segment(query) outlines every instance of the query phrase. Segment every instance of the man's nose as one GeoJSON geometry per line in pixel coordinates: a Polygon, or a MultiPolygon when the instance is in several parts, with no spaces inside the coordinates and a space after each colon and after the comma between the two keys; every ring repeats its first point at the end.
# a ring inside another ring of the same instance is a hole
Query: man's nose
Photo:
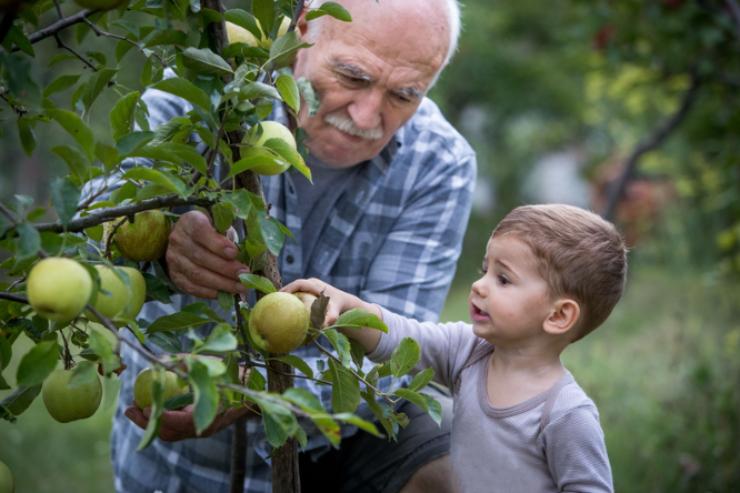
{"type": "Polygon", "coordinates": [[[383,100],[382,92],[370,89],[360,93],[348,107],[348,113],[354,124],[359,128],[363,130],[369,130],[377,128],[381,125],[382,120],[381,115],[383,100]]]}

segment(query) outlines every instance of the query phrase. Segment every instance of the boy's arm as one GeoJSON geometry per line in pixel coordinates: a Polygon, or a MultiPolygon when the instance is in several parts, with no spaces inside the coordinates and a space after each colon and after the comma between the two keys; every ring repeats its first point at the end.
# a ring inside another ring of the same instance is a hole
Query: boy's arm
{"type": "Polygon", "coordinates": [[[580,406],[551,421],[544,429],[544,444],[550,472],[560,492],[567,493],[613,493],[613,481],[603,433],[595,408],[591,406],[580,406]]]}
{"type": "MultiPolygon", "coordinates": [[[[342,313],[352,309],[361,309],[377,316],[382,319],[382,312],[378,305],[368,303],[353,295],[338,289],[318,279],[301,279],[294,281],[283,287],[281,291],[292,292],[307,292],[317,296],[322,294],[330,298],[324,323],[328,325],[333,324],[342,313]]],[[[381,332],[377,330],[368,328],[353,328],[341,331],[346,335],[356,341],[369,353],[375,350],[381,338],[381,332]]]]}

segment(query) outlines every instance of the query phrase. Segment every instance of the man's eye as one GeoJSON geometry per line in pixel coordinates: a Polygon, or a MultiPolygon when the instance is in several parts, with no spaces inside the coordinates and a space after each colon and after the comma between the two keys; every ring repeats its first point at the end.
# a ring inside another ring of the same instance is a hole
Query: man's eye
{"type": "Polygon", "coordinates": [[[361,86],[366,84],[367,82],[365,79],[346,74],[339,74],[341,79],[346,83],[350,85],[357,86],[361,86]]]}
{"type": "Polygon", "coordinates": [[[510,282],[506,276],[502,275],[498,275],[497,278],[499,284],[504,285],[510,284],[510,282]]]}

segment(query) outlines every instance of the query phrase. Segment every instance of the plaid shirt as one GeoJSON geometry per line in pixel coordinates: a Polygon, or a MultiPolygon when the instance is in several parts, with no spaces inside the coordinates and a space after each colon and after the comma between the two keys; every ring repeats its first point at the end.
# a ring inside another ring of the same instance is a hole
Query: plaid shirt
{"type": "MultiPolygon", "coordinates": [[[[416,113],[397,133],[391,144],[377,157],[360,165],[323,224],[311,251],[315,252],[304,270],[300,207],[290,173],[262,178],[265,195],[271,206],[270,213],[286,225],[294,234],[286,243],[278,259],[284,283],[303,277],[317,277],[339,288],[381,305],[395,312],[422,320],[436,320],[452,280],[470,210],[476,170],[475,154],[469,145],[446,121],[434,103],[426,98],[416,113]]],[[[128,368],[124,375],[112,432],[112,450],[116,492],[226,492],[229,488],[229,465],[232,429],[228,428],[211,437],[168,443],[157,440],[141,452],[135,452],[143,432],[122,414],[132,400],[133,377],[146,365],[132,350],[124,350],[122,355],[128,368]]],[[[247,482],[245,492],[271,492],[270,452],[259,420],[248,420],[247,482]]],[[[160,91],[151,91],[145,95],[153,127],[187,111],[183,101],[160,91]]],[[[140,316],[152,320],[197,300],[185,295],[174,297],[171,306],[149,301],[140,316]]],[[[305,379],[295,379],[295,385],[306,387],[320,397],[326,407],[330,409],[331,388],[305,379]]],[[[329,445],[324,436],[308,426],[308,450],[318,450],[329,445]]],[[[295,352],[315,368],[320,355],[317,350],[307,346],[295,352]]],[[[343,435],[354,433],[355,428],[345,428],[343,435]]],[[[379,385],[389,388],[388,380],[379,385]]]]}

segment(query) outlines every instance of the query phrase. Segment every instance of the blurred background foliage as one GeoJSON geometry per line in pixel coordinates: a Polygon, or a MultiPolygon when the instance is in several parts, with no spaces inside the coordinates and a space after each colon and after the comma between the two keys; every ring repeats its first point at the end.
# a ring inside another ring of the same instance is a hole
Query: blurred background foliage
{"type": "MultiPolygon", "coordinates": [[[[625,298],[604,328],[566,352],[566,362],[600,407],[618,492],[730,492],[740,483],[740,166],[740,11],[737,0],[571,0],[498,2],[466,0],[463,11],[464,30],[457,55],[431,94],[479,153],[479,174],[476,201],[458,271],[443,318],[447,320],[467,318],[466,298],[492,227],[511,208],[525,202],[566,201],[605,213],[612,190],[626,172],[629,179],[613,216],[631,244],[631,276],[625,298]]],[[[50,420],[38,402],[16,424],[0,423],[0,458],[16,470],[22,491],[58,491],[59,484],[80,485],[75,491],[112,491],[111,476],[106,448],[112,406],[105,407],[91,420],[63,427],[50,420]],[[45,473],[37,473],[43,452],[45,473]]],[[[23,153],[13,111],[0,101],[0,157],[3,161],[0,198],[7,201],[20,192],[47,201],[49,179],[66,168],[51,151],[59,131],[39,127],[41,147],[30,158],[23,153]]],[[[90,76],[78,63],[68,59],[42,65],[51,74],[65,70],[90,76]]],[[[104,92],[92,108],[105,120],[113,95],[104,92]]],[[[131,66],[141,67],[132,53],[131,66]]]]}

